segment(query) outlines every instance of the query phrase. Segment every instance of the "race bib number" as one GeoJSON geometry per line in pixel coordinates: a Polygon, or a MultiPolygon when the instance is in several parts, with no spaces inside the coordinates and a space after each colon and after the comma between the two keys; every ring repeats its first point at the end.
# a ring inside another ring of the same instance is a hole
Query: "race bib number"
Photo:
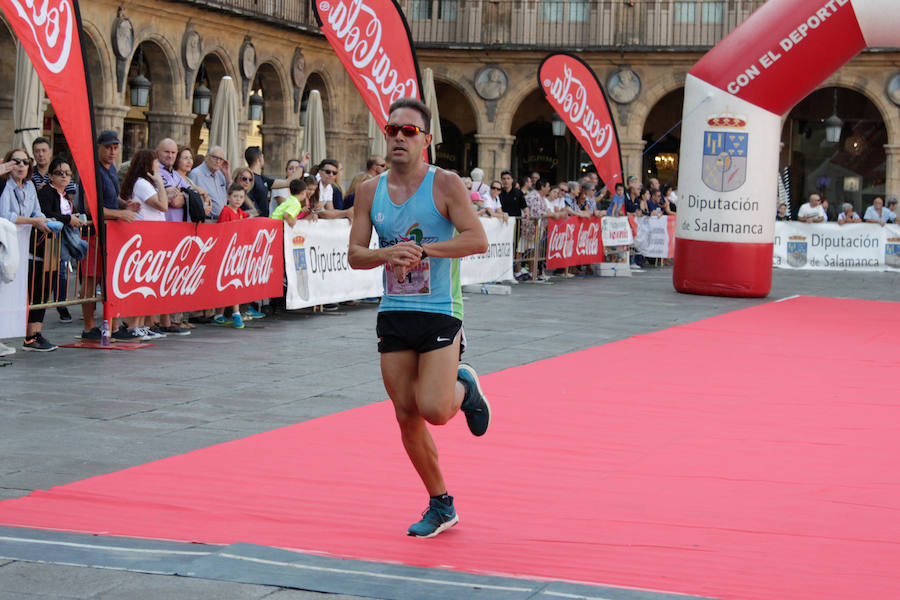
{"type": "Polygon", "coordinates": [[[390,264],[385,264],[386,295],[395,296],[421,296],[430,295],[431,291],[430,280],[430,265],[429,258],[425,258],[414,267],[408,271],[401,281],[398,281],[397,274],[394,270],[394,266],[390,264]]]}

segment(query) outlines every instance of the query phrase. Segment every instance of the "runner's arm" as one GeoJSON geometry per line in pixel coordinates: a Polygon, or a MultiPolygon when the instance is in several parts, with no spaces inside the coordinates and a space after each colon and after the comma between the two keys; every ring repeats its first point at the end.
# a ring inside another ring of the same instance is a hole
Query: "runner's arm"
{"type": "Polygon", "coordinates": [[[427,255],[439,258],[455,258],[484,253],[488,248],[487,237],[480,221],[472,209],[467,192],[461,180],[457,175],[438,169],[435,173],[434,187],[435,201],[438,210],[452,222],[458,233],[450,240],[424,245],[427,255]]]}
{"type": "Polygon", "coordinates": [[[354,213],[351,228],[348,253],[348,261],[352,269],[369,269],[376,268],[388,262],[398,266],[410,266],[419,261],[421,254],[421,248],[412,242],[405,242],[384,248],[373,249],[369,248],[372,234],[371,209],[378,180],[372,179],[359,186],[353,209],[354,213]]]}

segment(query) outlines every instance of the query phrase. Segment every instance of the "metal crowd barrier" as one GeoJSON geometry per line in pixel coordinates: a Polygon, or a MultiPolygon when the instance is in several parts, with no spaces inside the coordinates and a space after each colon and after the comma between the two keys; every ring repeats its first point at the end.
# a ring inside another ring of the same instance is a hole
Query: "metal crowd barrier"
{"type": "Polygon", "coordinates": [[[99,249],[99,238],[90,222],[79,228],[79,237],[83,242],[84,256],[79,260],[74,260],[63,247],[63,232],[46,234],[34,228],[29,245],[29,257],[34,257],[34,268],[30,269],[29,292],[29,299],[34,297],[32,293],[35,289],[41,290],[40,302],[29,304],[29,309],[43,309],[70,306],[91,302],[102,302],[103,298],[98,289],[96,283],[102,271],[101,256],[99,249]],[[88,289],[88,279],[92,282],[92,289],[88,289]]]}
{"type": "Polygon", "coordinates": [[[544,218],[515,217],[516,224],[514,239],[514,275],[527,272],[529,276],[516,277],[520,281],[537,281],[539,277],[545,276],[547,253],[547,231],[548,219],[544,218]]]}

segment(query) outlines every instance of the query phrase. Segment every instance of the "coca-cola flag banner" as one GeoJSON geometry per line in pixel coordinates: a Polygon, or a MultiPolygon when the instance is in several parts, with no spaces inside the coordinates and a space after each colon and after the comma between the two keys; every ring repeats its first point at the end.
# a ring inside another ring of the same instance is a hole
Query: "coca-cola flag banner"
{"type": "Polygon", "coordinates": [[[218,224],[202,224],[162,222],[107,222],[107,271],[109,279],[107,306],[110,316],[136,316],[196,310],[238,304],[282,295],[284,264],[282,241],[282,221],[267,219],[249,219],[235,222],[218,224]]]}
{"type": "Polygon", "coordinates": [[[78,171],[85,195],[85,205],[94,219],[97,219],[97,185],[96,181],[92,107],[81,41],[81,23],[77,0],[0,0],[0,6],[19,41],[27,53],[41,81],[52,104],[78,171]]]}
{"type": "Polygon", "coordinates": [[[390,104],[399,98],[410,97],[424,101],[421,91],[421,79],[408,25],[399,6],[392,0],[315,0],[314,4],[317,20],[322,31],[346,69],[380,128],[387,124],[390,104]]]}
{"type": "Polygon", "coordinates": [[[558,220],[552,219],[548,221],[547,244],[547,269],[554,269],[587,264],[599,263],[603,261],[603,247],[601,241],[601,217],[576,217],[572,216],[566,219],[558,220]]]}
{"type": "Polygon", "coordinates": [[[623,181],[621,156],[617,131],[604,91],[592,69],[580,59],[567,53],[551,54],[543,60],[538,71],[539,84],[543,90],[548,101],[589,156],[596,168],[598,176],[608,188],[613,189],[615,183],[623,181]]]}

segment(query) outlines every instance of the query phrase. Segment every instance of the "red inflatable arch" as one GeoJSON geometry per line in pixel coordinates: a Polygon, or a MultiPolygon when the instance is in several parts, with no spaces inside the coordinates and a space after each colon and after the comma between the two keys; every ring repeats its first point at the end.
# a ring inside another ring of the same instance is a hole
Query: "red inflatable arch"
{"type": "Polygon", "coordinates": [[[781,116],[865,47],[892,46],[899,39],[900,17],[896,0],[769,0],[694,66],[686,80],[679,174],[679,192],[673,282],[679,292],[725,296],[766,297],[771,287],[781,116]]]}

